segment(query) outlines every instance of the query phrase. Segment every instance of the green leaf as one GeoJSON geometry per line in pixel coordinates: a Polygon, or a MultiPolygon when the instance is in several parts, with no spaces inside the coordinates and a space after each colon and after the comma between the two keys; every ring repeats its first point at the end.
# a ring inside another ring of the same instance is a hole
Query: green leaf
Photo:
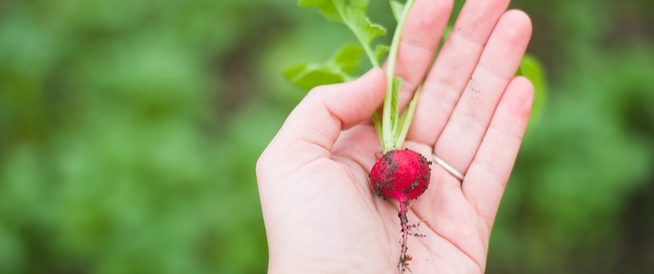
{"type": "Polygon", "coordinates": [[[349,74],[359,69],[359,61],[363,54],[363,49],[357,45],[348,45],[344,47],[328,61],[324,63],[310,64],[304,64],[296,65],[286,69],[284,74],[287,79],[296,86],[306,90],[309,90],[317,86],[331,84],[346,82],[354,78],[349,74]]]}
{"type": "Polygon", "coordinates": [[[532,109],[531,119],[532,124],[539,119],[541,112],[547,96],[547,89],[543,67],[538,59],[529,54],[525,54],[516,73],[516,76],[523,76],[529,79],[532,83],[534,87],[534,99],[532,109]]]}
{"type": "Polygon", "coordinates": [[[387,32],[387,31],[382,25],[378,24],[372,23],[369,18],[365,17],[363,22],[358,22],[360,28],[358,32],[355,30],[355,35],[363,37],[362,39],[367,38],[368,44],[371,44],[376,38],[380,36],[384,36],[387,32]]]}
{"type": "Polygon", "coordinates": [[[349,9],[365,12],[368,6],[369,0],[298,0],[298,6],[303,7],[317,7],[322,14],[326,17],[331,20],[345,22],[344,13],[349,9]]]}
{"type": "Polygon", "coordinates": [[[378,37],[386,34],[386,29],[380,25],[372,23],[366,15],[368,0],[301,0],[297,3],[302,7],[316,7],[327,18],[331,20],[341,22],[348,26],[356,36],[374,67],[378,67],[379,63],[374,54],[371,48],[371,43],[378,37]]]}
{"type": "Polygon", "coordinates": [[[390,5],[395,19],[398,23],[402,17],[403,9],[404,11],[405,4],[392,0],[394,1],[390,1],[390,5]]]}
{"type": "Polygon", "coordinates": [[[378,44],[375,48],[374,52],[373,52],[375,57],[377,60],[377,61],[381,62],[381,61],[384,56],[389,50],[390,48],[387,46],[382,44],[378,44]]]}
{"type": "Polygon", "coordinates": [[[318,86],[339,83],[346,82],[350,77],[341,71],[336,71],[332,68],[326,65],[308,64],[301,64],[303,65],[298,65],[288,68],[284,73],[285,77],[295,85],[303,89],[308,90],[318,86]]]}
{"type": "Polygon", "coordinates": [[[347,45],[338,52],[333,59],[333,65],[340,68],[340,70],[347,74],[349,74],[355,71],[359,68],[359,61],[364,53],[362,47],[358,45],[347,45]]]}
{"type": "Polygon", "coordinates": [[[332,1],[326,0],[300,0],[297,4],[301,7],[313,7],[311,6],[317,7],[323,16],[330,20],[343,22],[342,18],[337,8],[332,1]]]}

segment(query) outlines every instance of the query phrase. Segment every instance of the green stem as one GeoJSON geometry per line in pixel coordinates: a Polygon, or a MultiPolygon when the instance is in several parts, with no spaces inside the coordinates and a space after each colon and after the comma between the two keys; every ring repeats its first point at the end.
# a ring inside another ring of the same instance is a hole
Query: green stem
{"type": "Polygon", "coordinates": [[[376,68],[380,67],[379,63],[377,59],[374,55],[371,49],[368,45],[363,43],[359,37],[357,35],[357,37],[359,41],[363,46],[363,48],[366,53],[366,54],[370,60],[371,64],[376,68]]]}
{"type": "Polygon", "coordinates": [[[387,69],[386,73],[387,87],[386,95],[384,101],[382,127],[383,137],[382,150],[385,152],[393,148],[395,144],[393,130],[394,125],[391,124],[391,110],[390,112],[392,98],[394,70],[397,58],[397,54],[402,31],[408,14],[415,0],[408,0],[405,6],[401,17],[395,30],[388,58],[387,69]]]}
{"type": "Polygon", "coordinates": [[[380,144],[383,144],[382,133],[382,127],[381,122],[379,116],[377,112],[374,112],[372,116],[376,132],[380,142],[380,144]]]}
{"type": "MultiPolygon", "coordinates": [[[[380,67],[378,60],[375,57],[372,51],[369,46],[369,44],[360,37],[359,36],[355,30],[355,28],[351,26],[349,22],[345,21],[345,25],[347,25],[350,30],[354,33],[358,41],[359,41],[367,55],[373,67],[380,67]]],[[[343,9],[338,8],[337,7],[337,11],[341,17],[341,18],[345,18],[343,9]]]]}
{"type": "Polygon", "coordinates": [[[405,139],[412,120],[420,93],[422,88],[422,83],[418,88],[409,104],[408,108],[403,112],[402,116],[403,116],[400,120],[402,121],[401,128],[397,137],[396,142],[394,146],[395,149],[400,149],[405,139]]]}

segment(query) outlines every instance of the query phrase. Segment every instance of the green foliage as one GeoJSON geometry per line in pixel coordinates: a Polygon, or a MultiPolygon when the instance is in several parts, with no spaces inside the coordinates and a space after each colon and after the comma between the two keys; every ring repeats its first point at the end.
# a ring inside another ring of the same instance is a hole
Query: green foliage
{"type": "Polygon", "coordinates": [[[534,87],[534,98],[530,120],[531,124],[537,123],[538,118],[540,117],[547,94],[547,88],[542,64],[537,58],[530,54],[526,54],[521,61],[520,66],[515,76],[523,76],[529,79],[534,87]]]}
{"type": "Polygon", "coordinates": [[[403,11],[404,11],[405,5],[404,3],[401,3],[397,1],[391,0],[390,3],[391,9],[393,13],[393,15],[396,21],[398,22],[401,20],[403,11]]]}
{"type": "Polygon", "coordinates": [[[364,46],[368,46],[376,37],[385,35],[386,31],[382,26],[372,23],[366,15],[366,11],[368,3],[368,0],[300,0],[298,4],[302,7],[317,7],[324,16],[328,19],[341,22],[348,26],[364,46]]]}
{"type": "MultiPolygon", "coordinates": [[[[399,44],[405,19],[415,0],[409,0],[405,4],[394,0],[390,0],[390,7],[393,15],[398,24],[395,31],[391,48],[379,44],[372,53],[369,45],[377,36],[365,14],[369,1],[323,0],[299,0],[299,7],[317,7],[326,18],[344,23],[352,30],[359,40],[363,48],[352,46],[346,47],[338,54],[325,64],[305,64],[297,65],[287,68],[285,72],[285,77],[296,86],[306,90],[312,89],[317,86],[344,82],[355,77],[349,75],[358,68],[357,63],[362,54],[361,49],[367,53],[374,67],[379,67],[379,61],[386,51],[390,51],[386,72],[387,80],[387,91],[383,106],[383,120],[374,114],[373,119],[382,149],[387,150],[401,147],[405,136],[413,116],[413,112],[400,114],[398,100],[402,79],[394,77],[394,71],[399,44]],[[351,69],[345,70],[350,66],[342,64],[345,62],[353,63],[351,69]],[[347,58],[351,58],[348,62],[347,58]]],[[[525,76],[534,83],[535,91],[534,111],[539,114],[546,92],[541,64],[532,56],[526,55],[522,61],[515,76],[525,76]]],[[[452,31],[452,26],[448,25],[442,39],[443,43],[452,31]]],[[[414,107],[407,107],[405,111],[412,111],[414,107]]],[[[413,103],[418,98],[414,95],[413,103]]]]}
{"type": "Polygon", "coordinates": [[[374,57],[376,58],[377,62],[381,62],[384,56],[390,49],[388,46],[381,44],[377,44],[374,51],[373,52],[374,57]]]}
{"type": "Polygon", "coordinates": [[[284,76],[295,85],[306,90],[309,90],[317,86],[331,84],[340,83],[352,80],[350,74],[359,68],[359,61],[363,54],[363,49],[357,45],[348,45],[342,49],[329,61],[324,64],[305,64],[293,66],[285,70],[284,76]]]}
{"type": "Polygon", "coordinates": [[[386,34],[386,29],[380,25],[372,23],[370,19],[366,16],[366,11],[368,4],[368,0],[299,0],[298,4],[302,7],[317,7],[326,18],[343,23],[348,26],[357,38],[375,68],[379,66],[378,60],[379,52],[374,53],[370,44],[378,37],[386,34]]]}
{"type": "MultiPolygon", "coordinates": [[[[371,25],[370,21],[365,14],[369,1],[321,0],[300,0],[299,5],[305,7],[316,6],[326,18],[345,23],[353,32],[360,42],[363,49],[368,55],[373,66],[378,68],[380,60],[386,51],[390,51],[388,64],[386,68],[388,80],[386,96],[384,101],[383,116],[383,121],[375,114],[373,119],[383,150],[401,147],[403,141],[397,142],[401,133],[408,129],[413,113],[403,114],[400,122],[400,118],[398,100],[402,79],[393,77],[394,73],[396,56],[398,51],[399,43],[405,19],[414,1],[410,0],[405,4],[394,1],[389,2],[398,25],[394,34],[391,47],[379,45],[371,52],[369,44],[378,36],[385,34],[385,30],[377,25],[371,25]],[[403,124],[406,128],[400,128],[399,124],[403,124]]],[[[361,58],[358,54],[337,54],[331,65],[296,65],[286,70],[285,76],[295,85],[305,89],[309,89],[321,84],[343,82],[350,77],[340,69],[333,69],[333,63],[343,62],[343,58],[352,58],[351,62],[356,62],[361,58]]],[[[407,108],[411,110],[415,108],[407,108]]]]}
{"type": "Polygon", "coordinates": [[[360,43],[360,46],[354,45],[349,45],[343,48],[328,61],[322,64],[302,64],[292,66],[286,69],[285,76],[291,83],[303,89],[308,90],[320,85],[340,83],[355,79],[351,74],[359,68],[358,63],[364,52],[368,55],[370,61],[374,66],[378,67],[380,61],[389,49],[386,45],[378,44],[373,51],[371,44],[377,37],[385,35],[386,31],[382,26],[372,23],[366,15],[368,0],[349,1],[343,0],[300,0],[297,4],[301,7],[314,7],[318,8],[322,15],[331,20],[343,23],[352,31],[360,43]]]}

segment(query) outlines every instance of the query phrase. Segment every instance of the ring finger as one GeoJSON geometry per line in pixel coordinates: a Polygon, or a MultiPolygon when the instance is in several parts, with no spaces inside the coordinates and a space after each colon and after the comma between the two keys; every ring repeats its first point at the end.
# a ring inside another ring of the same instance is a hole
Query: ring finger
{"type": "Polygon", "coordinates": [[[434,153],[461,173],[465,174],[476,153],[488,127],[493,114],[506,87],[515,74],[528,43],[531,33],[531,24],[527,14],[514,10],[504,13],[494,29],[476,67],[463,92],[453,112],[434,147],[434,153]]]}

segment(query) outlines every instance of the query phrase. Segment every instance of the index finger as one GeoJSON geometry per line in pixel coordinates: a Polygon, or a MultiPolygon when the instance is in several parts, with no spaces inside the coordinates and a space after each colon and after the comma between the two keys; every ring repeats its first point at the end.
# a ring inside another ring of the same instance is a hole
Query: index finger
{"type": "Polygon", "coordinates": [[[430,65],[449,19],[453,4],[453,0],[417,0],[413,5],[407,17],[402,33],[398,50],[394,76],[403,78],[403,82],[399,98],[400,102],[400,107],[406,105],[413,95],[414,92],[423,80],[427,70],[430,65]]]}

